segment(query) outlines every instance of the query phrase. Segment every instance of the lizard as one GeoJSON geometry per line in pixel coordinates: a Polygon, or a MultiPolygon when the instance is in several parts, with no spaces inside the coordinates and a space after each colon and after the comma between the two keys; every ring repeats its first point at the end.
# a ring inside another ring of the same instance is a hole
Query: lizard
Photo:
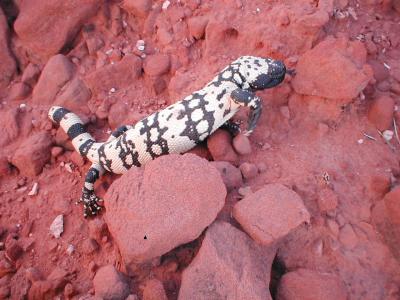
{"type": "Polygon", "coordinates": [[[86,175],[81,197],[78,202],[82,202],[84,207],[84,217],[97,215],[102,207],[99,203],[104,200],[97,197],[94,190],[94,184],[106,171],[121,175],[134,166],[139,167],[161,155],[172,153],[183,153],[191,149],[204,140],[219,128],[225,126],[233,130],[240,130],[238,125],[230,120],[241,107],[248,107],[250,111],[247,123],[247,129],[244,134],[249,135],[255,128],[262,111],[262,101],[254,92],[275,87],[283,81],[287,72],[285,64],[281,60],[252,56],[241,56],[223,69],[207,84],[201,89],[173,104],[144,118],[133,125],[124,125],[117,128],[105,142],[96,142],[92,136],[88,133],[82,121],[77,115],[65,108],[58,106],[52,106],[48,113],[49,118],[66,132],[71,140],[75,150],[88,159],[92,164],[86,175]]]}

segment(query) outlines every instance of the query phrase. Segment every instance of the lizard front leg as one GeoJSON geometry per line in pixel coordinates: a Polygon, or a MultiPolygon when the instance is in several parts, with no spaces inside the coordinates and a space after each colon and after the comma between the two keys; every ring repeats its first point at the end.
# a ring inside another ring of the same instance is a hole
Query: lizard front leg
{"type": "Polygon", "coordinates": [[[236,89],[231,93],[231,97],[233,101],[240,105],[250,108],[250,112],[247,129],[243,134],[247,135],[251,134],[255,128],[259,119],[261,115],[262,109],[262,103],[261,99],[252,92],[247,90],[240,89],[236,89]]]}
{"type": "Polygon", "coordinates": [[[99,179],[104,172],[104,170],[99,163],[93,163],[87,172],[81,198],[78,203],[82,202],[84,206],[84,217],[93,216],[98,214],[101,209],[99,202],[103,200],[97,197],[94,191],[94,185],[95,181],[99,179]]]}

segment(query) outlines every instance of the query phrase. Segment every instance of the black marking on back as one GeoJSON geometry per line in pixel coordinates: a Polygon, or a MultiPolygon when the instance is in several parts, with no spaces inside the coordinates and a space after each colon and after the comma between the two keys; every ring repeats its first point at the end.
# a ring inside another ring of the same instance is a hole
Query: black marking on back
{"type": "Polygon", "coordinates": [[[159,116],[159,111],[153,115],[152,123],[149,122],[149,117],[142,120],[143,127],[140,130],[140,134],[146,136],[146,139],[144,141],[146,145],[146,150],[150,155],[153,159],[161,155],[168,154],[169,150],[167,139],[163,138],[163,134],[168,131],[168,127],[160,127],[160,124],[158,120],[159,116]],[[151,139],[151,134],[154,127],[158,137],[153,141],[151,139]],[[153,146],[158,145],[162,152],[158,154],[153,151],[153,146]]]}
{"type": "Polygon", "coordinates": [[[86,140],[79,148],[79,153],[83,156],[87,156],[88,153],[90,149],[95,142],[94,140],[90,139],[86,140]]]}

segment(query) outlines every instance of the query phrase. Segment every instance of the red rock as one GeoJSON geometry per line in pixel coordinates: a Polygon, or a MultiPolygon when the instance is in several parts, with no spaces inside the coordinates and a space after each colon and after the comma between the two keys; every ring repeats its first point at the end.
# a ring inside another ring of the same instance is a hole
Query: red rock
{"type": "Polygon", "coordinates": [[[64,296],[66,299],[70,299],[75,294],[75,290],[72,284],[71,283],[67,283],[65,286],[64,291],[64,296]]]}
{"type": "Polygon", "coordinates": [[[143,300],[168,300],[162,282],[156,279],[151,279],[147,281],[146,280],[145,286],[143,292],[143,300]]]}
{"type": "Polygon", "coordinates": [[[155,55],[151,55],[147,56],[145,60],[143,65],[144,73],[150,76],[159,76],[168,72],[170,68],[170,59],[168,55],[162,54],[153,54],[155,55]]]}
{"type": "Polygon", "coordinates": [[[52,147],[51,152],[51,156],[53,157],[57,157],[63,153],[63,149],[62,147],[54,146],[56,147],[52,147]]]}
{"type": "Polygon", "coordinates": [[[132,112],[125,102],[119,101],[114,104],[111,107],[108,114],[108,122],[111,128],[115,129],[125,124],[134,124],[145,117],[146,116],[134,110],[132,112]]]}
{"type": "Polygon", "coordinates": [[[80,112],[87,115],[89,114],[89,110],[87,106],[87,103],[91,96],[91,92],[90,91],[82,80],[77,77],[75,77],[64,86],[59,93],[56,98],[54,104],[68,109],[76,113],[80,112]]]}
{"type": "Polygon", "coordinates": [[[126,281],[124,277],[121,273],[117,271],[113,265],[107,265],[102,267],[97,271],[95,276],[93,280],[93,284],[95,291],[95,295],[105,300],[124,299],[129,295],[129,286],[126,281]]]}
{"type": "Polygon", "coordinates": [[[143,17],[147,15],[151,9],[152,5],[152,0],[124,0],[121,5],[123,9],[124,9],[128,12],[138,16],[143,17]]]}
{"type": "Polygon", "coordinates": [[[141,59],[134,55],[126,55],[122,60],[116,63],[105,66],[91,73],[84,78],[85,82],[92,92],[92,93],[97,94],[103,92],[108,93],[112,88],[117,89],[123,88],[131,85],[133,81],[139,77],[142,71],[142,64],[141,59]]]}
{"type": "Polygon", "coordinates": [[[78,33],[83,23],[90,17],[96,13],[97,9],[100,5],[99,1],[93,0],[52,1],[35,0],[22,2],[18,5],[19,11],[18,17],[14,24],[14,29],[21,43],[28,51],[30,56],[42,62],[44,62],[53,55],[59,53],[61,49],[74,39],[76,34],[78,33]]]}
{"type": "Polygon", "coordinates": [[[0,59],[1,63],[0,64],[0,87],[6,87],[9,83],[13,77],[16,71],[16,63],[9,48],[9,30],[6,18],[4,14],[2,9],[0,7],[0,59]]]}
{"type": "Polygon", "coordinates": [[[388,192],[389,192],[391,183],[390,175],[386,173],[377,173],[372,175],[369,182],[368,181],[368,185],[369,191],[368,189],[367,193],[373,200],[378,200],[382,199],[384,195],[388,192]]]}
{"type": "Polygon", "coordinates": [[[4,176],[5,176],[9,175],[11,170],[7,158],[4,156],[0,156],[0,178],[4,176]]]}
{"type": "Polygon", "coordinates": [[[242,175],[239,169],[234,166],[228,162],[222,161],[214,161],[209,163],[217,168],[228,191],[232,190],[232,189],[241,187],[243,184],[242,175]]]}
{"type": "Polygon", "coordinates": [[[345,224],[340,230],[339,235],[339,239],[342,244],[347,248],[352,249],[357,245],[358,241],[357,235],[356,234],[353,229],[353,227],[349,224],[345,224]]]}
{"type": "Polygon", "coordinates": [[[379,98],[375,99],[369,110],[368,114],[368,118],[370,122],[376,126],[376,128],[382,131],[391,128],[393,120],[394,106],[395,104],[393,99],[389,96],[380,96],[379,98]]]}
{"type": "Polygon", "coordinates": [[[379,82],[376,86],[377,90],[381,91],[382,92],[389,92],[391,89],[391,83],[388,81],[381,81],[383,82],[379,82]]]}
{"type": "Polygon", "coordinates": [[[250,142],[247,136],[243,134],[237,134],[233,139],[233,146],[237,153],[241,155],[247,155],[251,153],[251,151],[252,151],[250,142]]]}
{"type": "Polygon", "coordinates": [[[42,281],[37,281],[33,283],[29,290],[28,297],[29,300],[53,299],[55,298],[56,292],[51,282],[44,280],[42,281]]]}
{"type": "Polygon", "coordinates": [[[326,273],[320,273],[316,271],[304,269],[297,269],[297,270],[284,274],[279,284],[277,298],[279,300],[293,300],[297,299],[312,300],[318,300],[322,299],[327,300],[347,300],[347,290],[342,280],[337,275],[326,273]]]}
{"type": "Polygon", "coordinates": [[[48,133],[44,132],[40,132],[31,136],[24,141],[15,152],[11,159],[11,163],[16,166],[19,170],[21,174],[32,177],[37,175],[41,172],[44,165],[49,161],[51,156],[51,152],[52,138],[48,133]]]}
{"type": "Polygon", "coordinates": [[[239,168],[244,178],[248,180],[257,176],[258,172],[258,169],[256,165],[251,163],[245,162],[239,166],[239,168]]]}
{"type": "Polygon", "coordinates": [[[21,80],[24,83],[28,85],[32,88],[33,88],[36,83],[38,78],[39,78],[40,72],[41,71],[37,65],[30,63],[29,63],[27,67],[24,69],[21,80]]]}
{"type": "Polygon", "coordinates": [[[55,138],[55,144],[64,148],[67,150],[71,151],[75,151],[71,141],[68,136],[61,127],[58,127],[55,138]]]}
{"type": "Polygon", "coordinates": [[[394,10],[398,12],[400,15],[400,1],[398,0],[393,0],[392,3],[394,10]]]}
{"type": "Polygon", "coordinates": [[[15,110],[4,111],[0,111],[0,146],[4,146],[8,144],[13,143],[16,138],[18,137],[20,129],[19,126],[17,118],[18,112],[18,110],[14,109],[15,110]]]}
{"type": "Polygon", "coordinates": [[[90,238],[86,238],[82,243],[81,248],[82,253],[88,255],[92,254],[97,251],[99,247],[98,243],[94,240],[90,238]]]}
{"type": "Polygon", "coordinates": [[[216,130],[207,140],[207,146],[212,156],[215,161],[226,161],[234,163],[238,160],[238,157],[234,150],[232,146],[232,137],[227,131],[223,130],[216,130]]]}
{"type": "Polygon", "coordinates": [[[85,164],[85,160],[84,159],[77,151],[73,151],[70,156],[71,161],[77,166],[81,167],[85,164]]]}
{"type": "Polygon", "coordinates": [[[118,246],[123,259],[127,265],[134,263],[143,262],[159,256],[182,244],[187,243],[197,238],[205,228],[214,220],[224,204],[226,189],[218,171],[205,160],[191,154],[182,155],[170,155],[162,156],[146,164],[144,168],[132,168],[112,184],[104,197],[106,210],[105,218],[110,232],[118,246]]]}
{"type": "Polygon", "coordinates": [[[268,184],[263,188],[254,193],[248,195],[234,206],[233,211],[234,218],[240,223],[243,228],[253,239],[262,244],[268,245],[286,235],[301,224],[310,221],[310,216],[301,199],[297,193],[280,184],[268,184]]]}
{"type": "Polygon", "coordinates": [[[33,90],[32,97],[32,102],[36,104],[52,104],[56,96],[63,86],[72,78],[73,74],[73,65],[68,58],[61,54],[59,54],[50,58],[43,70],[39,78],[38,82],[33,90]]]}
{"type": "Polygon", "coordinates": [[[108,234],[108,230],[107,225],[104,221],[104,220],[99,218],[95,218],[91,220],[90,219],[88,223],[89,229],[89,236],[100,244],[102,240],[102,238],[108,234]]]}
{"type": "Polygon", "coordinates": [[[6,255],[10,260],[15,262],[16,261],[23,255],[23,250],[18,241],[12,238],[11,238],[7,240],[5,245],[6,249],[6,255]]]}
{"type": "Polygon", "coordinates": [[[31,90],[30,86],[24,83],[20,82],[13,85],[10,91],[9,98],[12,101],[16,101],[21,100],[25,98],[30,94],[31,90]]]}
{"type": "Polygon", "coordinates": [[[395,189],[386,194],[383,200],[385,204],[390,221],[392,223],[397,227],[400,226],[400,217],[399,219],[400,213],[400,187],[396,187],[395,189]]]}
{"type": "Polygon", "coordinates": [[[336,100],[349,101],[358,96],[361,91],[365,88],[372,77],[372,72],[371,67],[365,64],[366,60],[366,52],[364,47],[358,42],[350,42],[343,38],[335,39],[329,37],[307,52],[300,58],[296,68],[296,76],[292,81],[292,85],[295,91],[300,94],[311,95],[336,100]]]}
{"type": "Polygon", "coordinates": [[[270,293],[268,288],[270,277],[270,268],[274,254],[270,251],[266,251],[257,245],[245,234],[228,223],[222,222],[217,222],[208,228],[200,249],[195,258],[183,272],[181,286],[179,292],[178,300],[193,299],[271,299],[270,293]]]}
{"type": "Polygon", "coordinates": [[[259,173],[262,173],[266,171],[267,169],[267,165],[265,163],[261,162],[257,164],[257,166],[259,173]]]}
{"type": "Polygon", "coordinates": [[[208,21],[208,18],[204,16],[196,16],[191,18],[187,20],[188,26],[188,28],[191,35],[193,37],[196,39],[201,39],[204,37],[205,33],[205,29],[207,25],[208,21]]]}
{"type": "Polygon", "coordinates": [[[372,60],[367,63],[372,67],[374,77],[378,83],[385,80],[389,78],[390,74],[388,69],[382,64],[384,63],[374,60],[372,60]]]}
{"type": "Polygon", "coordinates": [[[209,161],[212,160],[211,154],[210,153],[206,146],[202,145],[198,145],[196,146],[187,152],[185,153],[191,153],[196,155],[202,158],[209,160],[209,161]]]}
{"type": "Polygon", "coordinates": [[[325,188],[320,191],[319,190],[318,201],[318,205],[321,212],[325,212],[334,210],[337,208],[338,202],[338,198],[337,194],[331,189],[329,188],[325,188]]]}

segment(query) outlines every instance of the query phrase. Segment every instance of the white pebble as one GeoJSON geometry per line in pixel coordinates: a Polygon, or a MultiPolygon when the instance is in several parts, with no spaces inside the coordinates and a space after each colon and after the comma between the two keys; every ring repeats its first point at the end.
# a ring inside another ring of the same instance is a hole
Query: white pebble
{"type": "Polygon", "coordinates": [[[27,106],[25,103],[21,103],[19,106],[19,108],[23,109],[24,108],[27,106]]]}
{"type": "Polygon", "coordinates": [[[70,173],[72,173],[73,172],[71,166],[71,164],[70,163],[66,163],[64,166],[66,170],[70,173]]]}
{"type": "Polygon", "coordinates": [[[360,139],[356,142],[358,142],[358,144],[363,144],[364,140],[362,139],[360,139]]]}
{"type": "Polygon", "coordinates": [[[389,141],[393,138],[394,132],[390,130],[385,130],[382,134],[383,138],[387,141],[389,141]]]}
{"type": "Polygon", "coordinates": [[[116,89],[115,88],[111,88],[109,92],[110,93],[115,93],[116,91],[116,89]]]}
{"type": "Polygon", "coordinates": [[[37,195],[38,191],[38,184],[36,181],[33,185],[32,189],[31,190],[28,194],[28,196],[32,196],[37,195]]]}
{"type": "Polygon", "coordinates": [[[50,226],[50,231],[52,235],[56,238],[60,238],[61,235],[63,231],[63,215],[61,214],[56,217],[50,226]]]}
{"type": "Polygon", "coordinates": [[[140,51],[144,51],[145,49],[145,41],[143,40],[138,40],[136,44],[136,48],[140,51]]]}
{"type": "Polygon", "coordinates": [[[167,1],[164,1],[162,5],[162,9],[165,10],[170,6],[170,1],[166,0],[167,1]]]}
{"type": "Polygon", "coordinates": [[[75,249],[73,245],[71,244],[69,244],[66,251],[67,254],[70,255],[73,253],[75,249]]]}

